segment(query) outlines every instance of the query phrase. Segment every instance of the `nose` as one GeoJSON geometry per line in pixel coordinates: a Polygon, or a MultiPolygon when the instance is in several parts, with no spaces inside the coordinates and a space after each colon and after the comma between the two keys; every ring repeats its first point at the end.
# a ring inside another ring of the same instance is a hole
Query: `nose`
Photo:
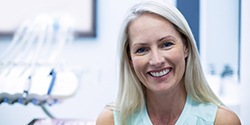
{"type": "Polygon", "coordinates": [[[164,64],[165,60],[163,54],[158,50],[154,50],[156,51],[151,51],[151,56],[149,62],[149,64],[157,68],[160,67],[162,67],[164,64]]]}

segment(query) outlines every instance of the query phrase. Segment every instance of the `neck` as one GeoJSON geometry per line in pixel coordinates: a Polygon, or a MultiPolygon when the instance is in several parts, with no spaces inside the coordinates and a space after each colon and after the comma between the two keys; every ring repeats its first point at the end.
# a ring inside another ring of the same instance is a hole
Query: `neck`
{"type": "Polygon", "coordinates": [[[147,91],[147,107],[149,116],[151,120],[154,124],[164,123],[164,124],[168,123],[172,123],[174,124],[178,119],[185,105],[187,93],[186,92],[184,84],[181,84],[175,88],[176,89],[172,91],[164,94],[157,94],[150,92],[147,91]]]}

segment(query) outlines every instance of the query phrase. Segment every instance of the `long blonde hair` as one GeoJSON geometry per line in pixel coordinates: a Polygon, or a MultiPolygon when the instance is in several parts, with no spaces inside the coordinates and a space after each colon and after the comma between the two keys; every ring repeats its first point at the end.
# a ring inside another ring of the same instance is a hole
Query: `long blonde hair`
{"type": "Polygon", "coordinates": [[[137,77],[133,69],[130,64],[129,45],[128,27],[132,21],[139,17],[142,13],[152,13],[160,16],[171,22],[177,29],[182,35],[186,41],[187,46],[189,50],[188,57],[186,61],[186,68],[185,72],[184,79],[186,90],[189,96],[193,99],[198,102],[210,102],[216,105],[221,105],[222,103],[213,92],[208,85],[202,69],[200,61],[199,56],[193,35],[191,30],[186,20],[180,12],[173,6],[165,2],[163,3],[159,2],[153,1],[145,1],[135,5],[130,10],[125,20],[124,21],[120,31],[119,41],[120,59],[120,82],[117,100],[116,104],[116,108],[119,113],[118,117],[120,124],[125,125],[132,113],[145,107],[145,89],[137,77]]]}

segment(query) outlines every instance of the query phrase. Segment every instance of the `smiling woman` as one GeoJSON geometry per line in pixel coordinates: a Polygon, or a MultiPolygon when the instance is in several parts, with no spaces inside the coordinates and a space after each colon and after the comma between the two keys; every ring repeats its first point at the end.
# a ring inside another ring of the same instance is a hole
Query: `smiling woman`
{"type": "Polygon", "coordinates": [[[180,34],[174,27],[170,22],[159,16],[154,14],[148,14],[144,13],[138,18],[133,21],[128,28],[128,34],[130,34],[129,46],[132,64],[136,74],[141,82],[147,88],[146,91],[152,91],[156,93],[169,93],[181,91],[180,88],[176,88],[177,84],[179,84],[182,79],[183,83],[182,77],[184,73],[185,67],[185,59],[187,56],[188,50],[183,41],[180,34]]]}
{"type": "Polygon", "coordinates": [[[240,121],[236,114],[227,108],[223,104],[216,96],[210,88],[206,81],[205,77],[203,73],[193,35],[187,22],[181,13],[173,6],[165,2],[146,1],[137,4],[131,8],[123,24],[119,41],[121,54],[120,65],[120,85],[117,99],[115,104],[109,105],[106,107],[97,119],[97,125],[125,125],[129,124],[131,125],[146,124],[144,125],[173,124],[179,125],[188,124],[206,124],[211,125],[216,124],[230,124],[239,125],[240,121]]]}

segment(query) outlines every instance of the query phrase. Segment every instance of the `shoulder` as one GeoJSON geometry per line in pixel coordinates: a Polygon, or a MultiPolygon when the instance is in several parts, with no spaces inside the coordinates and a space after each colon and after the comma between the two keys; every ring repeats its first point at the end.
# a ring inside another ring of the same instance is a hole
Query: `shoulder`
{"type": "Polygon", "coordinates": [[[215,121],[215,125],[241,125],[241,123],[239,117],[232,111],[224,106],[219,106],[216,117],[215,121]]]}
{"type": "Polygon", "coordinates": [[[105,107],[99,115],[96,121],[96,125],[114,125],[114,121],[113,110],[107,107],[105,107]]]}
{"type": "Polygon", "coordinates": [[[193,114],[191,115],[187,116],[191,118],[192,117],[199,121],[201,121],[209,123],[214,123],[216,115],[218,110],[218,106],[212,103],[208,102],[199,102],[191,98],[187,100],[188,102],[186,107],[188,107],[185,109],[189,111],[188,114],[193,114]],[[189,109],[187,108],[190,107],[189,109]]]}

